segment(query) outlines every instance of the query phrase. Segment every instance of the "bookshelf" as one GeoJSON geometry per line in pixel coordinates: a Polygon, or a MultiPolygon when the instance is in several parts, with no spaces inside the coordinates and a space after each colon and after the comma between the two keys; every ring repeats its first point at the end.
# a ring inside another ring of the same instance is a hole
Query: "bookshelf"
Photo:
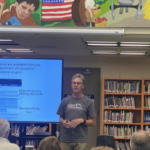
{"type": "Polygon", "coordinates": [[[144,86],[143,87],[143,92],[142,90],[143,94],[143,106],[144,104],[143,111],[144,116],[143,121],[143,129],[148,130],[146,131],[150,131],[150,119],[147,119],[150,117],[145,115],[148,114],[150,115],[150,79],[143,79],[144,86]]]}
{"type": "Polygon", "coordinates": [[[18,146],[22,147],[22,150],[25,150],[25,146],[28,145],[33,145],[36,150],[40,141],[41,140],[46,137],[49,136],[55,136],[56,130],[56,124],[48,123],[19,123],[11,122],[11,137],[15,137],[15,142],[18,146]],[[33,131],[37,131],[36,133],[33,131]],[[16,134],[17,133],[19,134],[16,134]]]}
{"type": "Polygon", "coordinates": [[[124,142],[129,146],[129,141],[131,137],[132,132],[136,131],[137,130],[143,130],[144,125],[149,125],[150,127],[150,122],[148,123],[144,123],[144,111],[149,111],[150,113],[150,108],[144,108],[144,96],[150,96],[150,93],[144,93],[144,86],[145,80],[143,79],[139,79],[119,78],[103,78],[102,81],[102,93],[101,114],[101,126],[100,130],[102,135],[107,135],[108,133],[114,135],[114,137],[115,141],[124,142]],[[118,135],[120,131],[123,131],[128,134],[118,135]],[[126,118],[128,120],[123,120],[126,118]],[[117,133],[117,135],[113,134],[117,133]]]}

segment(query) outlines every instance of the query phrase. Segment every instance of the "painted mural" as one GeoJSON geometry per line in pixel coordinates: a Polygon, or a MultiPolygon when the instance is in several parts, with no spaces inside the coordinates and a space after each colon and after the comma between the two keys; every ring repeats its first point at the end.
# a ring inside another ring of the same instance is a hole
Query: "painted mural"
{"type": "Polygon", "coordinates": [[[150,0],[0,0],[0,25],[7,25],[30,26],[75,26],[96,27],[150,27],[150,0]]]}

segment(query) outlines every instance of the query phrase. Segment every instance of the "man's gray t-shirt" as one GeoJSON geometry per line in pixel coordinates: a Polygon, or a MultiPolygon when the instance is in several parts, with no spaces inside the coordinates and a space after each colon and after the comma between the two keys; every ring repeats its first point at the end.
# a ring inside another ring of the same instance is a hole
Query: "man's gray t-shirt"
{"type": "MultiPolygon", "coordinates": [[[[70,122],[75,119],[82,118],[86,120],[89,118],[97,117],[96,116],[94,106],[94,101],[90,99],[86,96],[84,96],[80,98],[75,98],[71,96],[67,96],[69,97],[64,98],[61,103],[58,109],[57,114],[61,117],[66,120],[69,120],[70,122]]],[[[77,128],[67,128],[63,127],[63,132],[61,136],[61,142],[87,142],[88,140],[88,135],[87,137],[88,132],[87,130],[87,126],[83,124],[81,124],[76,127],[77,128]]]]}

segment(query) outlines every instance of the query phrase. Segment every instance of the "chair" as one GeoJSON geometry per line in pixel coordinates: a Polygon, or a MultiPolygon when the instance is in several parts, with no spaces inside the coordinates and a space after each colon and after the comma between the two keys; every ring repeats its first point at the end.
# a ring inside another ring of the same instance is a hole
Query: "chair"
{"type": "Polygon", "coordinates": [[[115,150],[116,150],[116,148],[115,141],[113,136],[105,135],[99,135],[97,138],[96,148],[98,146],[107,146],[113,148],[115,150]]]}

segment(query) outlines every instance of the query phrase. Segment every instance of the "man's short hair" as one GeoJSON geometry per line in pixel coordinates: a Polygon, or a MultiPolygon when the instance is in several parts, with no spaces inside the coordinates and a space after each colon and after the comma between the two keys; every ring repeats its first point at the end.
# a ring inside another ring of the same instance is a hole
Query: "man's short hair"
{"type": "Polygon", "coordinates": [[[130,145],[133,150],[150,150],[150,133],[146,131],[140,130],[142,131],[135,132],[132,136],[130,141],[130,145]]]}
{"type": "Polygon", "coordinates": [[[61,145],[59,141],[55,136],[50,136],[52,137],[47,137],[42,140],[39,145],[38,150],[62,150],[62,149],[61,145]]]}
{"type": "Polygon", "coordinates": [[[7,131],[9,130],[10,126],[9,122],[5,119],[0,118],[0,137],[4,137],[5,136],[7,131]]]}
{"type": "MultiPolygon", "coordinates": [[[[74,75],[73,74],[72,80],[76,78],[80,78],[82,81],[83,86],[84,84],[85,78],[82,74],[78,73],[74,75]]],[[[72,81],[71,80],[71,82],[72,82],[72,81]]]]}
{"type": "Polygon", "coordinates": [[[25,3],[32,5],[30,4],[34,4],[35,8],[35,12],[38,8],[39,6],[39,0],[17,0],[15,1],[19,3],[17,4],[19,4],[23,2],[27,2],[25,3]]]}

